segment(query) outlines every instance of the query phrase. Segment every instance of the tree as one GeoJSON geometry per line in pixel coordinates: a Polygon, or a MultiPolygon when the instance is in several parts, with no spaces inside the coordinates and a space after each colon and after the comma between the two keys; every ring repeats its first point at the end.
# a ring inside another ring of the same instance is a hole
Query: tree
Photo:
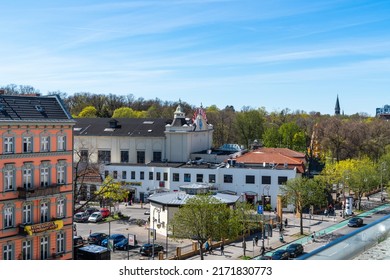
{"type": "Polygon", "coordinates": [[[95,194],[100,198],[104,200],[112,201],[116,202],[118,201],[122,201],[126,198],[128,197],[129,191],[123,188],[121,184],[120,183],[115,181],[111,176],[107,176],[103,182],[102,186],[97,190],[95,194]]]}
{"type": "Polygon", "coordinates": [[[199,245],[199,253],[202,261],[203,259],[203,250],[202,245],[210,239],[213,240],[219,240],[223,238],[229,238],[238,236],[240,228],[236,223],[237,219],[235,219],[231,209],[210,194],[204,194],[202,195],[197,195],[188,199],[185,205],[176,212],[170,224],[174,238],[184,238],[195,239],[199,245]]]}
{"type": "Polygon", "coordinates": [[[256,110],[252,109],[248,107],[244,107],[242,111],[237,113],[236,114],[235,126],[237,131],[240,143],[249,147],[250,143],[256,140],[261,139],[264,131],[264,124],[266,112],[265,112],[264,108],[260,108],[256,110]]]}
{"type": "Polygon", "coordinates": [[[288,180],[285,185],[280,186],[281,193],[285,201],[286,202],[295,206],[295,211],[299,214],[300,218],[300,231],[301,235],[305,234],[303,233],[303,210],[308,207],[312,205],[319,206],[323,205],[326,201],[325,191],[324,187],[320,185],[316,180],[303,177],[299,177],[292,179],[288,180]]]}
{"type": "Polygon", "coordinates": [[[97,109],[95,107],[91,106],[88,106],[86,107],[82,110],[78,116],[78,117],[83,118],[92,118],[97,117],[97,109]]]}

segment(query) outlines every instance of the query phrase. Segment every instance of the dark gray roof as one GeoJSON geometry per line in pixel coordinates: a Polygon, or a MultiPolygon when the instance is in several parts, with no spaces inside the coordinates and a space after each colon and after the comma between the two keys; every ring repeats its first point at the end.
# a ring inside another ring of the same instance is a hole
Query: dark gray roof
{"type": "Polygon", "coordinates": [[[11,121],[57,121],[74,120],[66,109],[58,95],[39,96],[23,95],[0,95],[0,120],[11,121]]]}
{"type": "Polygon", "coordinates": [[[142,137],[165,137],[165,126],[173,120],[165,119],[125,118],[118,118],[114,119],[110,118],[77,118],[74,128],[74,136],[119,136],[142,137]]]}

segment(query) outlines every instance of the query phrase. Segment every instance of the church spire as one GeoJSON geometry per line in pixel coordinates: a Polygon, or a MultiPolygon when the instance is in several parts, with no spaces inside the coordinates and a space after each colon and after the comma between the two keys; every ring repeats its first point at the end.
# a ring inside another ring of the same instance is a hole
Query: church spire
{"type": "Polygon", "coordinates": [[[337,94],[337,96],[335,108],[335,115],[340,115],[340,110],[341,112],[340,107],[339,98],[337,94]]]}

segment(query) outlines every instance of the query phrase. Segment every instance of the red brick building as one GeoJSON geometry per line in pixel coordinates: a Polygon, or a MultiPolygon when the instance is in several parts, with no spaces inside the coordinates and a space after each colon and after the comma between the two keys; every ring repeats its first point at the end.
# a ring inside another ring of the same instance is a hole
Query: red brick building
{"type": "Polygon", "coordinates": [[[73,228],[72,224],[73,204],[72,178],[73,148],[73,127],[75,122],[64,106],[59,96],[0,95],[0,260],[16,260],[73,259],[73,228]]]}

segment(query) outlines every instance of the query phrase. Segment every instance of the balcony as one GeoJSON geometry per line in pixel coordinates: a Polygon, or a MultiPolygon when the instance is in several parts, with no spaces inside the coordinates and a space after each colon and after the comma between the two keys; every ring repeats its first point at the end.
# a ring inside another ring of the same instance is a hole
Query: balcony
{"type": "Polygon", "coordinates": [[[20,199],[26,199],[40,197],[48,196],[52,195],[59,194],[62,185],[53,184],[46,187],[37,187],[29,189],[21,188],[17,188],[19,194],[18,197],[20,199]]]}

